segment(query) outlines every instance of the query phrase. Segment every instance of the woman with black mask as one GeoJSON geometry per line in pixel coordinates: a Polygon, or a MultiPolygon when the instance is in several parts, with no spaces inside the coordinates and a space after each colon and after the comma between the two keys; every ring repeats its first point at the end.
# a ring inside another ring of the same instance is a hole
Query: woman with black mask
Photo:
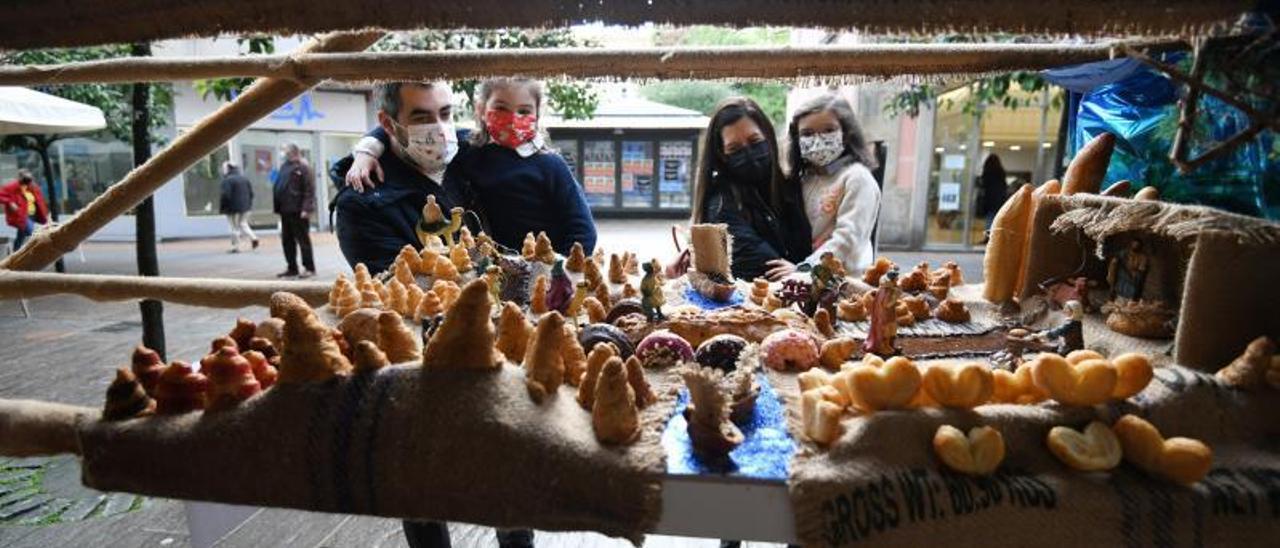
{"type": "Polygon", "coordinates": [[[786,184],[778,160],[778,146],[774,127],[755,102],[745,97],[733,97],[720,102],[703,137],[693,195],[691,223],[725,223],[732,238],[732,273],[736,278],[748,280],[761,277],[777,280],[793,272],[811,251],[810,226],[805,216],[799,186],[786,184]]]}

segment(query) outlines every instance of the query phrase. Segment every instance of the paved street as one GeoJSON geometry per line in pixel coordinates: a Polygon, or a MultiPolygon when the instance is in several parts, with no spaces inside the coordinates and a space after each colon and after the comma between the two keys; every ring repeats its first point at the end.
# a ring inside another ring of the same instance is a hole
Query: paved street
{"type": "MultiPolygon", "coordinates": [[[[137,306],[134,302],[97,303],[75,296],[60,295],[28,300],[30,317],[25,317],[18,301],[0,301],[0,398],[37,399],[94,406],[100,405],[114,368],[124,366],[141,335],[137,306]]],[[[183,505],[171,500],[146,499],[141,508],[131,511],[126,497],[123,503],[86,505],[84,520],[48,525],[19,525],[0,517],[0,546],[186,546],[188,542],[183,505]]],[[[218,546],[404,546],[398,520],[265,509],[222,541],[218,546]]],[[[222,240],[168,241],[160,245],[160,269],[165,276],[269,279],[284,267],[278,238],[268,234],[257,252],[226,254],[228,243],[222,240]]],[[[235,310],[209,309],[165,304],[166,333],[170,357],[200,358],[212,337],[229,329],[238,315],[259,319],[267,315],[261,306],[235,310]]],[[[72,458],[0,463],[0,508],[9,479],[40,480],[43,488],[74,500],[100,496],[78,486],[78,467],[72,458]]],[[[600,244],[608,251],[630,250],[646,257],[668,258],[673,254],[668,221],[601,221],[600,244]]],[[[86,243],[81,249],[84,259],[74,252],[66,257],[67,272],[129,274],[136,272],[133,243],[86,243]]],[[[327,281],[348,270],[331,234],[314,235],[319,278],[327,281]]],[[[596,534],[539,534],[539,546],[626,546],[596,534]]],[[[455,546],[487,546],[495,543],[488,529],[468,526],[454,526],[455,546]]],[[[653,536],[648,546],[715,546],[715,541],[653,536]]],[[[969,281],[980,280],[981,254],[956,255],[969,281]]],[[[939,264],[942,255],[915,253],[890,253],[889,257],[906,266],[924,260],[939,264]]]]}

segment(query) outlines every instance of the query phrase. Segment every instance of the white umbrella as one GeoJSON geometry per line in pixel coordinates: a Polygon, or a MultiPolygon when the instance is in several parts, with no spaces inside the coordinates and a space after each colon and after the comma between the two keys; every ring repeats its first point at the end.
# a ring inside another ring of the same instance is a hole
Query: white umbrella
{"type": "Polygon", "coordinates": [[[99,108],[22,87],[0,86],[0,135],[13,134],[49,134],[86,132],[105,128],[106,124],[103,112],[99,108]]]}

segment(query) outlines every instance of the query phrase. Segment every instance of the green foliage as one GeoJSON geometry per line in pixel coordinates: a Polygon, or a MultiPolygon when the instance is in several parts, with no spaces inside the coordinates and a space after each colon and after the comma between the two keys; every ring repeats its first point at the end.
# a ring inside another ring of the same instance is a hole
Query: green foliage
{"type": "MultiPolygon", "coordinates": [[[[581,47],[594,47],[598,44],[577,39],[569,29],[532,30],[528,29],[499,29],[495,30],[433,30],[389,35],[373,46],[374,51],[423,51],[456,50],[581,47]]],[[[546,83],[545,90],[548,104],[566,119],[591,119],[599,105],[598,93],[591,84],[565,80],[551,80],[546,83]]],[[[473,98],[478,81],[473,79],[452,81],[453,90],[464,98],[464,111],[469,112],[473,110],[473,98]]]]}
{"type": "MultiPolygon", "coordinates": [[[[30,86],[36,90],[100,108],[104,114],[107,125],[105,130],[109,135],[127,143],[132,141],[132,84],[93,84],[30,86]]],[[[108,45],[79,48],[14,51],[0,54],[0,63],[12,65],[45,65],[98,60],[130,56],[129,45],[108,45]]],[[[149,105],[150,118],[148,122],[150,129],[159,129],[166,125],[168,116],[172,109],[172,90],[169,84],[152,84],[149,105]]],[[[16,135],[5,137],[1,146],[5,148],[21,148],[39,150],[61,136],[30,136],[16,135]]],[[[161,138],[152,132],[152,142],[160,142],[161,138]]]]}
{"type": "MultiPolygon", "coordinates": [[[[789,88],[786,84],[762,82],[730,82],[677,80],[650,84],[640,88],[640,94],[647,99],[697,111],[710,115],[718,102],[730,96],[743,95],[755,100],[778,127],[785,125],[786,103],[789,88]]],[[[731,46],[764,45],[787,45],[790,40],[790,30],[785,28],[757,27],[736,29],[708,26],[660,29],[654,36],[655,46],[731,46]]]]}
{"type": "MultiPolygon", "coordinates": [[[[229,101],[250,85],[256,79],[249,77],[242,78],[228,78],[197,80],[193,82],[194,89],[204,98],[213,97],[220,100],[229,101]]],[[[275,52],[274,38],[266,35],[255,35],[237,38],[237,45],[243,48],[247,45],[247,53],[251,55],[260,54],[271,54],[275,52]]]]}
{"type": "MultiPolygon", "coordinates": [[[[1012,109],[1029,106],[1037,100],[1035,96],[1049,85],[1037,72],[1021,71],[978,79],[965,85],[970,91],[958,105],[964,114],[976,114],[989,105],[997,105],[1012,109]],[[1012,94],[1014,86],[1021,89],[1025,94],[1012,94]]],[[[929,84],[917,84],[909,86],[892,97],[884,107],[886,113],[893,117],[905,114],[911,117],[918,116],[921,106],[932,104],[936,101],[944,90],[929,84]]],[[[949,110],[956,107],[956,102],[948,98],[943,98],[938,106],[942,109],[949,110]]],[[[1059,106],[1061,98],[1055,93],[1052,98],[1053,106],[1059,106]]]]}

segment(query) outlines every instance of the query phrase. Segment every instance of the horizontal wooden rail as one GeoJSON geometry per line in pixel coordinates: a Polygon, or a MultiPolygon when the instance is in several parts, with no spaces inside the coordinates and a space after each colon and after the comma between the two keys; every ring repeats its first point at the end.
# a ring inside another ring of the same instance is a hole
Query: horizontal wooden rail
{"type": "Polygon", "coordinates": [[[586,21],[620,25],[656,24],[754,26],[767,25],[861,30],[869,33],[906,32],[942,33],[953,32],[1048,33],[1074,35],[1184,35],[1232,20],[1258,3],[1253,0],[1056,0],[1048,3],[1007,0],[613,0],[606,1],[554,0],[438,0],[434,1],[352,0],[4,0],[5,17],[0,17],[0,50],[147,41],[196,35],[269,33],[283,35],[377,28],[393,30],[477,28],[481,29],[562,27],[586,21]]]}
{"type": "Polygon", "coordinates": [[[239,308],[251,306],[267,306],[271,295],[276,292],[287,291],[298,295],[314,306],[326,303],[331,284],[324,282],[236,280],[229,279],[152,277],[116,275],[61,274],[0,270],[0,299],[32,298],[60,294],[74,294],[98,301],[154,299],[172,303],[215,308],[239,308]]]}
{"type": "Polygon", "coordinates": [[[966,43],[876,44],[828,47],[701,47],[618,49],[581,48],[366,53],[319,53],[242,57],[123,58],[56,65],[0,66],[0,85],[58,84],[103,82],[179,81],[221,77],[264,77],[295,81],[324,79],[349,81],[436,79],[459,79],[503,75],[674,79],[765,78],[920,75],[951,74],[1040,69],[1112,58],[1122,47],[1160,50],[1187,47],[1181,40],[1141,40],[1129,42],[1071,43],[966,43]]]}

